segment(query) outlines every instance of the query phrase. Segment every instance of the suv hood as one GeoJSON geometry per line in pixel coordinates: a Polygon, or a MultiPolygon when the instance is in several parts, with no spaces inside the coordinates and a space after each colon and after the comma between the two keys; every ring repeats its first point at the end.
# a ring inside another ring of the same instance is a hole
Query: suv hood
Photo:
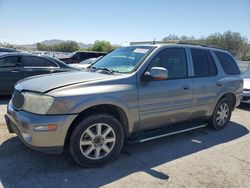
{"type": "Polygon", "coordinates": [[[26,78],[20,81],[16,84],[15,89],[21,92],[22,91],[26,90],[31,91],[35,91],[44,93],[61,87],[75,84],[88,82],[92,81],[101,80],[107,79],[113,77],[112,75],[108,75],[99,73],[88,72],[80,71],[76,71],[74,72],[68,72],[58,73],[43,75],[35,76],[26,78]]]}

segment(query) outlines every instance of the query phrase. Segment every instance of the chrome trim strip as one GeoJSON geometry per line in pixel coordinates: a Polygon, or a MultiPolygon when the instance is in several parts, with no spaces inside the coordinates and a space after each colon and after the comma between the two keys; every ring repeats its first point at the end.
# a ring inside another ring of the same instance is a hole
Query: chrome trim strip
{"type": "Polygon", "coordinates": [[[50,68],[57,69],[61,67],[53,67],[39,66],[25,66],[22,68],[50,68]]]}
{"type": "Polygon", "coordinates": [[[206,127],[207,125],[205,124],[203,125],[201,125],[199,126],[186,129],[185,129],[178,131],[173,132],[160,135],[148,138],[143,139],[139,141],[140,143],[151,140],[163,137],[172,135],[185,132],[200,128],[206,127]]]}

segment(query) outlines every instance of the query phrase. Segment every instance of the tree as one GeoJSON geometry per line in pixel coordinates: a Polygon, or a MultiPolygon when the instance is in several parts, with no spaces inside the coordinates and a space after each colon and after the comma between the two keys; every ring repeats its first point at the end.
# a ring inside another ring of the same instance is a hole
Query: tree
{"type": "Polygon", "coordinates": [[[241,36],[238,32],[227,31],[222,34],[220,33],[215,33],[208,36],[204,38],[200,38],[196,39],[193,37],[189,37],[185,36],[179,37],[175,35],[169,35],[161,40],[164,40],[162,41],[173,40],[179,40],[188,42],[193,43],[208,45],[219,47],[224,49],[230,52],[239,59],[243,59],[244,56],[245,60],[250,54],[250,49],[247,38],[241,36]]]}
{"type": "Polygon", "coordinates": [[[110,42],[102,40],[103,41],[99,40],[96,40],[98,41],[95,41],[93,45],[90,49],[92,51],[106,52],[110,52],[110,51],[114,50],[114,48],[110,43],[110,42]]]}
{"type": "Polygon", "coordinates": [[[37,43],[36,46],[37,49],[40,50],[45,50],[43,48],[43,44],[39,43],[37,43]]]}
{"type": "Polygon", "coordinates": [[[175,40],[179,40],[179,37],[177,35],[169,34],[169,35],[163,38],[162,40],[165,41],[175,40]]]}
{"type": "Polygon", "coordinates": [[[67,52],[71,52],[79,50],[79,46],[78,46],[77,42],[73,41],[66,41],[68,42],[64,42],[60,44],[59,45],[58,47],[60,51],[67,52]]]}
{"type": "Polygon", "coordinates": [[[79,48],[78,44],[74,41],[65,41],[67,42],[63,42],[59,44],[51,45],[46,45],[41,43],[37,43],[36,47],[37,47],[38,50],[50,51],[54,51],[69,52],[73,52],[79,50],[79,48]]]}
{"type": "Polygon", "coordinates": [[[241,36],[238,32],[227,31],[222,34],[218,33],[214,34],[208,36],[204,41],[205,44],[215,45],[225,49],[229,51],[235,56],[242,56],[244,52],[244,49],[246,49],[247,39],[241,36]]]}

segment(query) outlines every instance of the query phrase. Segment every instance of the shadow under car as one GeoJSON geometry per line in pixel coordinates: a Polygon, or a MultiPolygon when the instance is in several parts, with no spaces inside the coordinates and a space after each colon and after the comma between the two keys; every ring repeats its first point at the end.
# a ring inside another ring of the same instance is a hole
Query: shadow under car
{"type": "Polygon", "coordinates": [[[41,185],[41,187],[48,187],[56,185],[60,187],[68,185],[66,184],[69,180],[73,185],[80,185],[83,187],[99,187],[113,182],[136,172],[142,171],[157,178],[166,180],[170,178],[168,175],[157,171],[152,168],[177,159],[209,148],[226,142],[232,141],[249,133],[248,129],[241,125],[231,121],[226,128],[220,131],[214,131],[208,128],[204,128],[151,141],[139,144],[125,145],[119,157],[114,161],[101,168],[82,168],[76,164],[66,152],[60,155],[49,155],[33,151],[26,147],[15,137],[9,139],[0,145],[0,181],[4,187],[20,186],[21,187],[31,187],[34,185],[41,185]]]}

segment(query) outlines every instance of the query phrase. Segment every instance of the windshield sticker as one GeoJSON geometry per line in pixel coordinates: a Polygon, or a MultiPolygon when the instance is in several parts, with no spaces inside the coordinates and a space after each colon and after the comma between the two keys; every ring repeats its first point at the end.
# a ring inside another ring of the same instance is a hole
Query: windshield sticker
{"type": "Polygon", "coordinates": [[[146,53],[150,50],[141,48],[137,48],[132,52],[139,53],[146,53]]]}

